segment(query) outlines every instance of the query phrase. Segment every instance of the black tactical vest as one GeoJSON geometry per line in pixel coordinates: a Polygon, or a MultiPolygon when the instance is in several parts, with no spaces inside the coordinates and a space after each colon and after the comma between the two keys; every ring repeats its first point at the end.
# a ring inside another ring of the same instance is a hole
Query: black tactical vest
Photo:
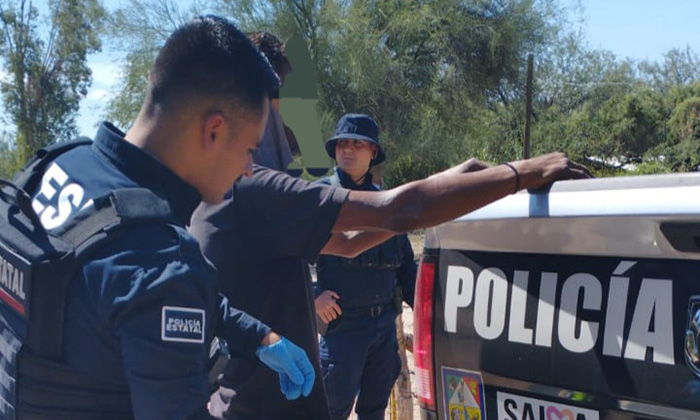
{"type": "Polygon", "coordinates": [[[69,283],[86,258],[98,248],[119,237],[124,228],[143,223],[166,223],[173,219],[168,203],[148,190],[135,188],[116,190],[105,196],[94,199],[94,207],[78,214],[75,221],[61,231],[49,232],[43,228],[31,204],[31,197],[25,192],[36,190],[45,169],[57,156],[78,146],[90,144],[89,138],[44,148],[17,174],[12,182],[0,180],[0,419],[44,420],[53,419],[133,419],[128,387],[123,383],[108,383],[96,375],[92,376],[76,371],[64,363],[63,346],[63,331],[67,288],[69,283]]]}
{"type": "MultiPolygon", "coordinates": [[[[395,270],[401,267],[403,259],[403,251],[400,236],[394,236],[384,242],[363,252],[355,258],[350,258],[328,255],[322,255],[319,259],[319,265],[330,267],[351,268],[362,268],[376,270],[395,270]]],[[[323,181],[334,187],[341,188],[347,188],[342,185],[337,173],[323,181]]],[[[377,186],[375,190],[379,190],[377,186]]]]}
{"type": "MultiPolygon", "coordinates": [[[[382,243],[363,252],[354,258],[348,258],[330,255],[320,255],[316,263],[319,286],[323,289],[333,290],[339,294],[341,308],[348,314],[348,309],[384,305],[395,300],[397,290],[397,281],[396,270],[400,268],[404,258],[401,237],[395,236],[382,243]]],[[[319,181],[344,189],[337,172],[330,177],[319,181]]],[[[400,298],[396,309],[400,309],[400,298]]],[[[377,186],[372,190],[380,190],[377,186]]]]}

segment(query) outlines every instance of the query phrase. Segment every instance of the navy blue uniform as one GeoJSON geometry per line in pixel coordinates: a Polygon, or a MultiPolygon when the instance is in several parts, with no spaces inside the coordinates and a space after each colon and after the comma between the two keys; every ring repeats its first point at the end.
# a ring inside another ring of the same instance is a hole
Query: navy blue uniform
{"type": "MultiPolygon", "coordinates": [[[[337,302],[343,313],[331,323],[320,343],[321,363],[333,420],[344,420],[348,418],[355,398],[359,392],[356,409],[361,420],[381,420],[392,388],[400,372],[401,364],[398,352],[395,321],[397,310],[394,301],[396,285],[400,286],[404,300],[412,306],[415,286],[416,266],[410,243],[406,235],[398,235],[352,259],[322,255],[317,262],[317,294],[329,289],[341,296],[337,302]]],[[[361,186],[356,184],[337,168],[334,177],[322,179],[321,183],[339,185],[353,190],[380,191],[379,187],[373,184],[371,174],[367,174],[361,186]]]]}
{"type": "MultiPolygon", "coordinates": [[[[204,253],[218,268],[221,291],[231,300],[232,304],[258,318],[305,350],[316,371],[316,378],[320,378],[318,341],[315,324],[312,283],[307,261],[313,261],[328,240],[339,211],[348,194],[347,190],[313,184],[267,168],[255,167],[254,175],[237,182],[225,202],[219,205],[203,205],[193,214],[191,232],[200,242],[204,253]]],[[[217,417],[240,420],[245,419],[325,420],[329,418],[328,406],[322,381],[317,380],[309,397],[288,402],[277,390],[279,386],[277,375],[262,366],[232,360],[227,368],[219,390],[211,400],[211,411],[217,417]]]]}
{"type": "MultiPolygon", "coordinates": [[[[89,377],[94,377],[130,394],[134,417],[140,419],[210,418],[206,410],[209,393],[207,370],[209,346],[214,333],[227,339],[235,354],[252,356],[269,329],[253,318],[228,306],[227,301],[215,293],[214,271],[202,256],[197,243],[184,229],[201,198],[197,191],[152,157],[123,139],[124,134],[109,124],[102,124],[92,145],[78,147],[62,155],[49,165],[37,190],[31,192],[34,208],[46,228],[61,230],[70,226],[75,214],[92,205],[92,199],[118,188],[140,187],[149,189],[168,202],[177,220],[170,224],[153,224],[125,230],[124,235],[102,247],[85,262],[69,286],[66,309],[64,346],[67,365],[89,377]]],[[[107,418],[110,414],[107,408],[100,418],[107,418]]]]}

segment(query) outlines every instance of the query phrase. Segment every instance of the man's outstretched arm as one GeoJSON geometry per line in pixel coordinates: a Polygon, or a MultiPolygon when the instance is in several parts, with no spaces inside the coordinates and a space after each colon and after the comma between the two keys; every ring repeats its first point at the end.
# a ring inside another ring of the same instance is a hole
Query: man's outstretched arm
{"type": "MultiPolygon", "coordinates": [[[[386,231],[360,231],[338,232],[334,233],[321,251],[322,254],[335,255],[348,258],[354,258],[364,251],[382,243],[395,235],[392,231],[384,230],[386,231]]],[[[434,176],[452,173],[459,173],[474,172],[489,168],[492,166],[477,159],[472,158],[455,167],[434,176]]]]}
{"type": "Polygon", "coordinates": [[[531,189],[538,188],[556,180],[589,178],[593,175],[583,166],[570,160],[563,153],[552,153],[531,159],[513,162],[512,167],[501,165],[474,171],[469,169],[468,162],[422,180],[409,183],[387,191],[379,192],[351,191],[333,227],[333,232],[353,230],[385,230],[393,232],[403,232],[437,225],[478,209],[520,189],[531,189]]]}

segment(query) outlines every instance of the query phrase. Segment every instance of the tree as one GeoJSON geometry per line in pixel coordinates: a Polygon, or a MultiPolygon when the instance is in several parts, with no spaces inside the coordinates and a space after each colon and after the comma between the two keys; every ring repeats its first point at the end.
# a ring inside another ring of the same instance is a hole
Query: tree
{"type": "Polygon", "coordinates": [[[19,160],[17,150],[12,145],[13,140],[11,136],[4,132],[0,132],[0,179],[11,179],[14,174],[23,163],[19,160]]]}
{"type": "MultiPolygon", "coordinates": [[[[301,1],[297,0],[256,1],[219,0],[219,7],[246,29],[269,29],[286,39],[294,32],[303,34],[315,59],[320,89],[320,104],[326,130],[330,132],[339,116],[347,112],[363,112],[373,115],[382,127],[382,140],[390,158],[386,168],[387,186],[443,168],[470,155],[485,157],[489,152],[487,134],[499,133],[503,130],[483,130],[479,123],[492,124],[494,120],[513,122],[510,118],[500,118],[483,111],[503,109],[510,114],[509,104],[522,97],[521,76],[527,52],[539,50],[552,42],[557,31],[554,21],[562,14],[553,1],[508,0],[504,1],[324,0],[301,1]]],[[[509,135],[496,140],[509,145],[494,145],[492,151],[511,153],[513,137],[509,135]]]]}
{"type": "Polygon", "coordinates": [[[15,144],[20,162],[24,161],[37,149],[54,141],[63,141],[73,138],[76,134],[75,118],[81,98],[85,96],[91,83],[91,71],[87,65],[87,55],[99,51],[101,46],[99,35],[105,12],[97,0],[55,0],[48,2],[50,17],[48,27],[40,27],[38,12],[30,0],[11,1],[0,0],[0,51],[9,80],[3,82],[0,90],[9,121],[16,127],[15,144]]]}
{"type": "Polygon", "coordinates": [[[672,146],[666,150],[669,154],[669,163],[674,170],[683,171],[696,171],[700,170],[700,96],[693,96],[681,102],[674,108],[668,123],[670,137],[669,142],[672,146]]]}
{"type": "MultiPolygon", "coordinates": [[[[563,149],[575,159],[637,157],[668,149],[677,150],[678,138],[667,123],[678,104],[700,93],[691,83],[700,79],[700,58],[690,49],[669,51],[661,63],[638,62],[618,58],[609,51],[587,48],[583,32],[572,32],[560,0],[217,0],[212,7],[216,13],[232,19],[243,31],[268,30],[286,40],[299,33],[307,43],[316,68],[319,90],[318,106],[325,135],[330,135],[339,116],[350,111],[371,114],[381,125],[381,140],[389,158],[382,174],[387,187],[427,175],[472,156],[494,162],[521,158],[524,117],[524,82],[527,53],[534,53],[536,61],[532,148],[534,154],[563,149]]],[[[145,91],[146,72],[165,37],[183,20],[193,16],[192,10],[178,11],[173,0],[161,0],[147,8],[144,0],[132,0],[112,35],[128,41],[126,71],[121,95],[112,104],[112,118],[125,125],[136,116],[145,91]]]]}
{"type": "Polygon", "coordinates": [[[643,61],[639,63],[639,69],[641,76],[645,79],[656,89],[667,94],[674,86],[679,86],[688,85],[700,81],[700,56],[688,46],[684,49],[675,48],[666,53],[661,63],[655,62],[643,61]]]}

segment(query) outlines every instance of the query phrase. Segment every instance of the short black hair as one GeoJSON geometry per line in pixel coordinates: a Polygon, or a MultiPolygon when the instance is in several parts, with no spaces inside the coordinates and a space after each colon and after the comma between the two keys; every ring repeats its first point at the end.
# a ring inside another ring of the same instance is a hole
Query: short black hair
{"type": "Polygon", "coordinates": [[[217,16],[208,15],[195,18],[172,33],[159,53],[149,75],[149,88],[152,102],[167,107],[179,104],[203,95],[219,99],[235,108],[257,111],[261,110],[265,103],[265,99],[279,88],[279,79],[267,60],[250,41],[232,22],[217,16]]]}
{"type": "Polygon", "coordinates": [[[292,67],[286,55],[285,45],[277,36],[265,31],[249,32],[247,35],[255,46],[264,54],[271,64],[278,76],[283,77],[291,71],[292,67]]]}

